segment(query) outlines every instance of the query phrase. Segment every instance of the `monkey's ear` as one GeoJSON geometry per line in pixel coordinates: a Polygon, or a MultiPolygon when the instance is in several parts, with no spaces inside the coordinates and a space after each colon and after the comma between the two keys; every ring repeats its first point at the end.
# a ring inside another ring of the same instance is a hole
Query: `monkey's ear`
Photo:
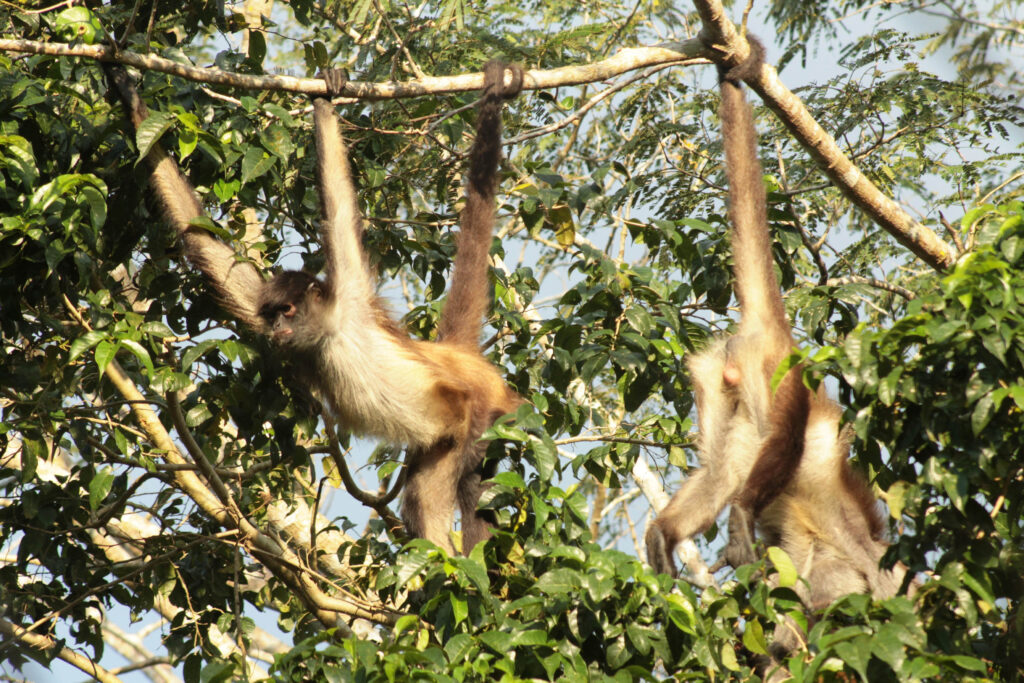
{"type": "Polygon", "coordinates": [[[727,386],[734,387],[739,385],[742,379],[742,374],[740,368],[734,363],[728,362],[723,366],[722,375],[723,383],[727,386]]]}

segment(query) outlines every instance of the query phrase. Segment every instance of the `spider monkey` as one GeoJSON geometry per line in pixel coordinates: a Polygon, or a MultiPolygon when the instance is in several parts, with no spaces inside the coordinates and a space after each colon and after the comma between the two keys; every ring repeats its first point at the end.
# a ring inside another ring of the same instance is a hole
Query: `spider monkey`
{"type": "MultiPolygon", "coordinates": [[[[477,440],[497,417],[513,411],[522,401],[482,353],[479,336],[489,305],[488,259],[494,221],[498,166],[501,154],[501,114],[503,101],[518,95],[523,83],[523,69],[494,60],[486,65],[475,139],[469,154],[470,166],[450,290],[441,312],[436,343],[410,338],[391,317],[376,293],[376,281],[361,245],[362,225],[345,145],[331,101],[319,96],[313,102],[321,224],[321,245],[327,259],[323,279],[302,271],[282,271],[267,282],[256,266],[191,221],[204,213],[192,186],[159,144],[150,148],[151,183],[168,222],[181,237],[188,260],[203,273],[227,312],[293,356],[304,378],[312,383],[341,425],[352,432],[407,447],[407,472],[401,513],[409,535],[429,539],[452,554],[455,550],[449,537],[455,508],[460,507],[465,553],[490,534],[487,515],[475,509],[483,490],[481,468],[485,446],[477,440]]],[[[149,114],[124,70],[110,66],[107,70],[136,128],[149,114]]],[[[342,70],[330,70],[324,77],[331,97],[340,94],[348,80],[342,70]]]]}
{"type": "Polygon", "coordinates": [[[848,463],[849,435],[840,430],[841,408],[821,391],[812,391],[803,384],[799,367],[790,369],[773,392],[770,384],[778,363],[790,354],[794,344],[773,265],[764,188],[752,112],[739,81],[759,73],[765,52],[759,41],[749,37],[750,55],[742,64],[729,70],[719,67],[721,99],[720,115],[728,179],[735,281],[741,316],[737,335],[716,342],[687,361],[695,389],[698,420],[698,455],[703,466],[687,480],[645,532],[648,560],[656,572],[677,575],[671,554],[679,542],[710,527],[725,504],[732,503],[726,559],[733,567],[757,559],[752,546],[755,519],[765,541],[785,549],[808,584],[797,589],[808,608],[821,608],[847,592],[869,592],[880,598],[896,593],[907,569],[880,570],[878,564],[887,547],[883,521],[871,491],[848,463]]]}

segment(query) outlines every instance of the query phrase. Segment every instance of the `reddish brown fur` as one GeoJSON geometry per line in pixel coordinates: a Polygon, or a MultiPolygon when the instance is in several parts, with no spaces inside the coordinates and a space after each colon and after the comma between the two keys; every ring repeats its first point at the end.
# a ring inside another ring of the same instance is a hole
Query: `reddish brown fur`
{"type": "Polygon", "coordinates": [[[802,383],[800,372],[796,369],[789,372],[779,385],[774,395],[771,410],[772,429],[761,447],[757,459],[736,502],[749,510],[755,517],[788,486],[798,468],[804,449],[804,429],[800,428],[807,423],[810,407],[809,393],[802,383]]]}
{"type": "MultiPolygon", "coordinates": [[[[733,226],[732,241],[736,289],[742,315],[739,335],[757,334],[763,346],[763,374],[768,383],[780,361],[790,353],[793,343],[778,281],[775,275],[771,240],[768,228],[766,196],[763,186],[763,172],[758,158],[757,139],[752,110],[744,95],[739,79],[754,75],[764,60],[764,47],[755,39],[749,39],[750,55],[739,67],[722,74],[720,116],[730,195],[730,215],[733,226]]],[[[755,516],[782,491],[793,477],[803,452],[803,434],[809,408],[808,390],[802,384],[799,368],[794,368],[780,383],[772,399],[770,432],[738,498],[738,503],[755,516]]]]}
{"type": "Polygon", "coordinates": [[[736,79],[755,73],[762,66],[763,49],[757,41],[751,41],[751,54],[741,66],[728,72],[722,71],[720,115],[729,188],[729,207],[736,293],[741,313],[738,333],[726,343],[716,345],[691,360],[690,367],[698,397],[701,460],[707,465],[686,483],[650,527],[647,537],[649,559],[656,570],[675,572],[670,552],[679,541],[710,526],[724,505],[734,502],[726,557],[733,562],[753,561],[754,519],[791,481],[804,449],[804,430],[810,409],[809,392],[803,385],[798,367],[787,374],[772,395],[770,381],[778,363],[790,353],[793,344],[778,281],[775,275],[764,188],[752,112],[736,79]]]}
{"type": "Polygon", "coordinates": [[[754,74],[764,54],[757,41],[751,41],[751,57],[738,69],[721,73],[721,118],[730,191],[730,210],[736,291],[741,313],[738,334],[688,359],[697,398],[700,455],[703,467],[690,477],[647,530],[648,558],[656,570],[675,573],[671,552],[678,542],[711,526],[724,504],[733,503],[725,557],[733,566],[756,559],[751,546],[755,518],[768,542],[778,544],[808,566],[800,566],[812,584],[811,600],[866,589],[883,594],[894,591],[892,576],[880,573],[876,565],[886,545],[882,542],[884,525],[870,490],[847,463],[848,446],[838,433],[842,410],[822,393],[811,392],[802,382],[800,368],[791,369],[772,393],[769,384],[777,366],[792,350],[793,342],[772,260],[765,199],[752,113],[735,78],[754,74]]]}
{"type": "Polygon", "coordinates": [[[884,518],[879,508],[878,502],[868,484],[862,475],[855,471],[847,460],[843,459],[836,464],[840,469],[839,478],[843,489],[859,511],[867,530],[869,537],[876,541],[885,541],[887,530],[884,518]]]}
{"type": "MultiPolygon", "coordinates": [[[[839,431],[842,410],[822,392],[813,392],[803,385],[799,368],[789,371],[773,394],[769,384],[779,362],[792,350],[792,339],[772,261],[765,202],[752,115],[736,79],[760,69],[761,46],[751,40],[751,58],[738,69],[722,74],[721,118],[730,188],[730,209],[736,290],[742,315],[738,334],[725,342],[720,341],[688,360],[697,396],[699,451],[703,467],[690,477],[646,532],[649,560],[657,571],[676,571],[670,554],[679,541],[710,526],[735,490],[725,557],[732,565],[757,559],[750,546],[755,516],[765,542],[783,547],[807,582],[795,588],[810,609],[822,608],[847,592],[869,592],[878,598],[896,593],[907,570],[901,564],[892,570],[878,569],[885,550],[884,523],[869,487],[853,470],[848,461],[848,438],[839,431]]],[[[796,622],[776,630],[773,653],[785,652],[799,645],[796,622]]],[[[778,669],[771,679],[786,674],[778,669]]]]}

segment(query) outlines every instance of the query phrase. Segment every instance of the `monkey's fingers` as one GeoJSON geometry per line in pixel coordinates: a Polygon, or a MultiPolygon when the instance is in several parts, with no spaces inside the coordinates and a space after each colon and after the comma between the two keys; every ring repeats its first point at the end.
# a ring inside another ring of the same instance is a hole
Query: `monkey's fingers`
{"type": "Polygon", "coordinates": [[[328,94],[328,96],[332,98],[341,96],[349,79],[347,71],[342,68],[331,68],[321,72],[321,75],[325,82],[328,94]]]}

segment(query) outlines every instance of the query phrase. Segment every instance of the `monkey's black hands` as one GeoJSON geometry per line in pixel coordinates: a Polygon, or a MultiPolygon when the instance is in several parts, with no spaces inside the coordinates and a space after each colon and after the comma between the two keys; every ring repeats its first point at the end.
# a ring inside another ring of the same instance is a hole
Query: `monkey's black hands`
{"type": "Polygon", "coordinates": [[[347,71],[341,68],[333,68],[321,71],[321,76],[325,81],[328,97],[332,98],[341,96],[345,87],[349,79],[347,71]]]}
{"type": "Polygon", "coordinates": [[[678,573],[672,555],[674,544],[667,539],[659,526],[652,523],[648,528],[645,535],[648,562],[656,574],[664,573],[669,575],[673,578],[678,578],[678,573]]]}

